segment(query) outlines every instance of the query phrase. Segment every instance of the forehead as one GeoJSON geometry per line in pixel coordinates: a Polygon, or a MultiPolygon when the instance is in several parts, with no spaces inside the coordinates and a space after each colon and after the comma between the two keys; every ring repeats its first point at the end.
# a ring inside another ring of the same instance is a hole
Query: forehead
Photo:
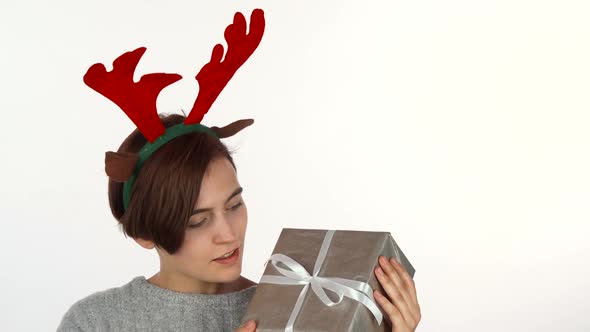
{"type": "Polygon", "coordinates": [[[230,161],[226,158],[217,158],[210,162],[203,178],[196,206],[200,208],[204,208],[218,204],[223,204],[239,185],[236,173],[230,161]]]}

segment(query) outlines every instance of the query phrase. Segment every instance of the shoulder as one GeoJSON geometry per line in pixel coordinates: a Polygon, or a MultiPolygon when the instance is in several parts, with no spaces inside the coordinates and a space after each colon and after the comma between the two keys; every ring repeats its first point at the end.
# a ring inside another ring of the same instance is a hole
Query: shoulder
{"type": "Polygon", "coordinates": [[[95,317],[97,309],[93,305],[98,302],[99,297],[98,293],[94,293],[86,297],[75,302],[66,312],[63,317],[57,330],[57,332],[66,331],[89,331],[96,328],[92,318],[95,317]]]}
{"type": "Polygon", "coordinates": [[[57,331],[79,331],[96,330],[98,322],[106,318],[105,316],[123,302],[128,289],[129,284],[118,287],[115,287],[95,292],[75,302],[65,313],[61,321],[57,331]]]}

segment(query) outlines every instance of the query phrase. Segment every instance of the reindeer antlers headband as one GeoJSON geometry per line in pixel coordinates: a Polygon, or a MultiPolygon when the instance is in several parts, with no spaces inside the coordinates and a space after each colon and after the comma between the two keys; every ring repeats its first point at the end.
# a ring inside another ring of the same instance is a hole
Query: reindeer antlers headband
{"type": "Polygon", "coordinates": [[[157,112],[156,99],[163,88],[181,79],[179,74],[155,73],[143,75],[137,84],[133,80],[134,70],[147,48],[143,47],[119,56],[113,63],[113,70],[108,72],[102,63],[93,64],[84,76],[84,82],[90,87],[115,103],[123,110],[149,142],[136,154],[130,153],[106,152],[105,169],[108,176],[115,181],[124,182],[123,197],[124,208],[127,209],[133,184],[144,162],[159,148],[176,137],[193,132],[206,132],[217,138],[223,138],[231,136],[253,123],[252,119],[236,121],[222,128],[214,127],[208,128],[200,123],[217,97],[241,65],[245,62],[258,46],[263,35],[265,26],[264,14],[261,9],[256,9],[251,13],[250,29],[247,35],[245,17],[239,11],[235,14],[233,23],[226,28],[224,34],[228,47],[223,62],[224,47],[220,44],[215,45],[209,63],[205,64],[196,76],[199,86],[199,91],[193,107],[183,123],[165,128],[157,112]]]}

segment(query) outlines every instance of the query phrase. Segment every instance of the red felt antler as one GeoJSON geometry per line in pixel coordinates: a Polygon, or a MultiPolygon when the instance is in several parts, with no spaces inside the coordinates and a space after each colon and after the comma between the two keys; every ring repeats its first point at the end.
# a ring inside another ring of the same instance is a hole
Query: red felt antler
{"type": "Polygon", "coordinates": [[[143,75],[137,84],[133,80],[134,72],[139,61],[146,50],[145,46],[130,52],[124,53],[113,62],[113,71],[107,72],[103,63],[97,63],[90,67],[84,77],[84,82],[90,87],[115,103],[126,113],[146,139],[153,143],[155,139],[165,132],[165,128],[158,115],[156,107],[156,99],[163,88],[181,79],[179,74],[155,73],[143,75]]]}
{"type": "Polygon", "coordinates": [[[246,22],[244,17],[239,11],[235,14],[233,23],[226,28],[224,35],[228,45],[228,50],[222,63],[221,61],[224,51],[222,44],[217,44],[213,49],[210,62],[204,65],[196,76],[199,86],[199,92],[193,107],[184,123],[189,124],[200,123],[203,117],[208,111],[212,104],[240,66],[246,61],[258,46],[263,35],[265,26],[264,13],[261,9],[256,9],[251,13],[250,29],[248,34],[246,34],[246,22]]]}

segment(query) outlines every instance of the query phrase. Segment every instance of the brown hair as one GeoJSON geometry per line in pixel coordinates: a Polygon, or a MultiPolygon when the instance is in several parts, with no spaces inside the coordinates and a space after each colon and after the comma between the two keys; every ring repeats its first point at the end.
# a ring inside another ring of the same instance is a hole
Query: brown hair
{"type": "MultiPolygon", "coordinates": [[[[131,197],[126,212],[122,203],[123,183],[108,179],[108,193],[111,212],[120,224],[124,234],[135,239],[139,238],[150,241],[170,254],[174,254],[182,245],[189,219],[200,190],[201,183],[208,165],[213,159],[226,157],[236,169],[229,149],[218,139],[204,132],[196,132],[177,137],[153,153],[144,163],[131,190],[131,197]]],[[[124,140],[117,152],[127,152],[136,153],[149,141],[136,129],[124,140]]],[[[184,122],[185,116],[179,114],[161,115],[162,122],[166,128],[184,122]]]]}

